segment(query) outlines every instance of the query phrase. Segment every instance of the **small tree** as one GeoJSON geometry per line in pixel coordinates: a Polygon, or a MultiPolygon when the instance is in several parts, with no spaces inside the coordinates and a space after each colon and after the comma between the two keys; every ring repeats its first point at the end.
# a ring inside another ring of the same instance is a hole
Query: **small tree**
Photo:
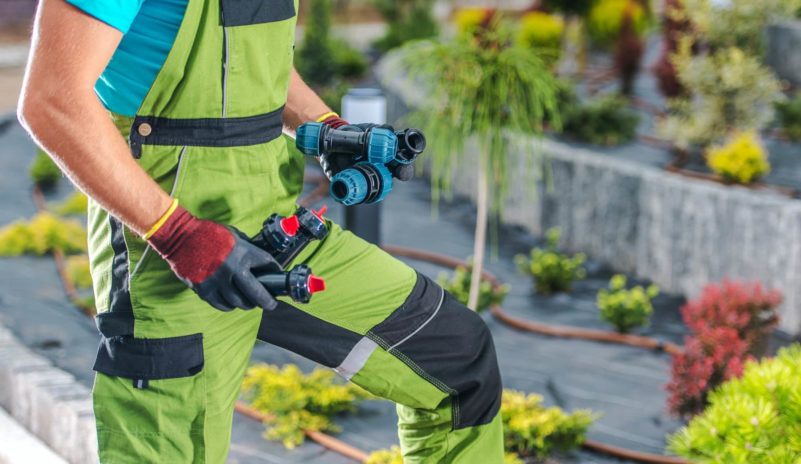
{"type": "Polygon", "coordinates": [[[397,47],[410,40],[430,38],[437,35],[438,27],[432,13],[434,0],[371,0],[386,21],[388,26],[386,34],[376,42],[376,46],[381,50],[385,51],[397,47]]]}
{"type": "Polygon", "coordinates": [[[412,79],[426,87],[429,98],[411,117],[421,123],[428,135],[435,201],[442,188],[448,189],[454,174],[465,164],[464,148],[468,142],[477,146],[479,154],[476,166],[477,217],[474,242],[474,266],[471,282],[468,306],[475,309],[479,298],[480,278],[484,264],[487,224],[490,211],[499,213],[508,192],[510,142],[509,133],[542,133],[544,118],[549,115],[551,124],[558,126],[557,83],[548,66],[535,51],[518,43],[509,27],[501,21],[494,20],[487,26],[479,26],[470,34],[463,34],[451,42],[422,41],[404,47],[402,63],[412,79]]]}
{"type": "Polygon", "coordinates": [[[300,74],[311,86],[322,86],[330,84],[337,75],[338,70],[334,51],[330,37],[332,10],[332,0],[311,0],[310,13],[305,24],[303,41],[297,53],[296,65],[300,74]]]}

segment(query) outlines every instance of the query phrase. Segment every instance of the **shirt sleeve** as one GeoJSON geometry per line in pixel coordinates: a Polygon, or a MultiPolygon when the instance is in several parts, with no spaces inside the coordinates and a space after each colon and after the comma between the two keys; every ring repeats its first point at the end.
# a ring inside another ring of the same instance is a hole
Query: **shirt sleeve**
{"type": "Polygon", "coordinates": [[[124,34],[128,32],[143,3],[146,0],[65,0],[87,14],[117,29],[124,34]]]}

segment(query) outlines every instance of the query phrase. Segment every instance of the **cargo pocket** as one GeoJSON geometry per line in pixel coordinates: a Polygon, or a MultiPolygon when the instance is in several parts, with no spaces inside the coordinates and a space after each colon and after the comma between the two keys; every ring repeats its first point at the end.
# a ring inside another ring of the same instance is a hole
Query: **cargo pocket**
{"type": "Polygon", "coordinates": [[[223,27],[240,26],[276,22],[292,18],[296,15],[294,0],[221,0],[222,16],[223,27]]]}
{"type": "Polygon", "coordinates": [[[202,371],[204,365],[203,338],[201,333],[175,337],[144,339],[127,334],[125,319],[113,313],[104,313],[97,316],[98,326],[103,334],[93,370],[111,376],[130,379],[136,388],[147,388],[149,381],[155,380],[191,377],[202,371]]]}

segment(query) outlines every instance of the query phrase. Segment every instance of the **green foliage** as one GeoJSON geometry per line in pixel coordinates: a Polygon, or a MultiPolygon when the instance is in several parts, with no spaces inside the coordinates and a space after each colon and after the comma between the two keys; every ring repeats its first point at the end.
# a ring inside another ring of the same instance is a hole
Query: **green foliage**
{"type": "Polygon", "coordinates": [[[795,141],[801,141],[801,97],[796,96],[795,98],[784,102],[776,102],[775,109],[778,122],[784,134],[791,139],[795,141]]]}
{"type": "Polygon", "coordinates": [[[534,11],[524,15],[520,20],[518,35],[518,39],[524,45],[530,47],[560,48],[562,37],[565,28],[564,21],[560,16],[534,11]]]}
{"type": "Polygon", "coordinates": [[[438,32],[438,26],[432,14],[434,0],[372,0],[373,5],[378,9],[388,26],[386,34],[374,44],[379,50],[386,51],[398,47],[411,40],[431,38],[436,36],[438,32]]]}
{"type": "Polygon", "coordinates": [[[608,96],[599,98],[593,101],[586,103],[576,101],[575,103],[566,107],[563,112],[563,124],[562,133],[592,144],[608,146],[616,145],[633,140],[636,135],[636,130],[639,123],[639,115],[627,108],[625,100],[617,97],[608,96]]]}
{"type": "Polygon", "coordinates": [[[744,184],[748,184],[757,180],[770,171],[770,165],[768,161],[767,153],[762,146],[756,133],[750,132],[739,135],[725,145],[711,148],[707,154],[707,164],[715,173],[723,177],[726,181],[744,184]]]}
{"type": "Polygon", "coordinates": [[[401,451],[398,446],[393,446],[389,449],[384,449],[376,451],[370,454],[363,464],[403,464],[403,459],[401,451]]]}
{"type": "Polygon", "coordinates": [[[597,43],[604,45],[609,45],[616,41],[620,36],[625,16],[629,14],[631,18],[633,28],[638,36],[644,35],[648,26],[648,17],[647,12],[640,3],[634,0],[600,0],[592,7],[587,20],[587,30],[591,38],[597,43]]]}
{"type": "Polygon", "coordinates": [[[79,289],[85,289],[92,288],[93,283],[90,268],[88,255],[67,256],[66,263],[66,272],[74,286],[79,289]]]}
{"type": "Polygon", "coordinates": [[[51,206],[49,209],[59,215],[82,215],[87,213],[88,207],[88,198],[82,192],[76,191],[63,201],[51,206]]]}
{"type": "Polygon", "coordinates": [[[271,440],[281,440],[286,448],[292,448],[304,442],[304,430],[315,431],[338,431],[331,419],[334,415],[355,410],[355,401],[368,397],[367,393],[352,384],[341,384],[334,381],[335,374],[331,370],[316,368],[311,374],[305,374],[295,365],[287,365],[282,368],[264,363],[249,367],[243,382],[243,390],[252,407],[274,417],[267,421],[265,437],[271,440]]]}
{"type": "Polygon", "coordinates": [[[675,58],[680,83],[692,94],[694,98],[674,100],[670,104],[670,115],[662,121],[658,128],[661,135],[673,141],[679,148],[686,149],[693,144],[706,146],[724,138],[732,132],[743,132],[759,130],[772,120],[772,103],[779,98],[780,85],[772,72],[761,63],[759,58],[747,54],[741,49],[732,47],[719,49],[712,53],[692,56],[686,51],[675,58]]]}
{"type": "Polygon", "coordinates": [[[29,170],[29,173],[32,180],[36,185],[43,189],[48,189],[54,187],[58,182],[62,175],[60,168],[55,164],[48,154],[41,150],[38,150],[35,158],[29,170]]]}
{"type": "Polygon", "coordinates": [[[550,9],[571,15],[584,16],[588,13],[597,0],[544,0],[544,6],[550,9]]]}
{"type": "Polygon", "coordinates": [[[646,288],[638,286],[626,290],[627,280],[624,275],[614,275],[610,281],[609,288],[600,290],[597,297],[597,301],[600,312],[600,316],[602,320],[612,325],[618,332],[627,333],[636,328],[644,326],[648,323],[653,311],[651,300],[659,294],[658,286],[651,285],[646,288]]]}
{"type": "MultiPolygon", "coordinates": [[[[407,73],[412,81],[420,83],[428,95],[421,107],[417,108],[411,117],[427,133],[429,144],[426,157],[431,161],[431,174],[435,201],[443,189],[448,191],[454,174],[466,163],[465,141],[478,145],[480,156],[477,167],[490,174],[491,210],[500,211],[509,188],[509,155],[513,142],[510,133],[541,133],[546,114],[551,115],[551,125],[559,126],[557,102],[557,83],[548,66],[535,50],[520,45],[515,39],[513,29],[500,20],[476,36],[462,36],[450,42],[420,41],[409,44],[402,49],[397,72],[407,73]]],[[[533,144],[525,144],[532,157],[532,165],[542,157],[534,157],[533,144]]]]}
{"type": "Polygon", "coordinates": [[[567,452],[581,445],[585,440],[587,430],[596,416],[586,410],[579,410],[569,414],[556,407],[547,408],[542,405],[542,397],[535,394],[526,395],[512,390],[505,390],[502,397],[501,414],[504,426],[505,449],[527,456],[533,456],[541,460],[556,452],[567,452]]]}
{"type": "Polygon", "coordinates": [[[796,344],[781,350],[775,358],[747,364],[742,377],[728,381],[709,395],[709,405],[701,415],[697,416],[685,427],[669,439],[669,449],[695,463],[759,463],[774,464],[795,463],[801,461],[801,346],[796,344]]]}
{"type": "MultiPolygon", "coordinates": [[[[455,269],[454,273],[449,279],[447,273],[441,273],[437,280],[438,284],[453,295],[456,299],[464,304],[467,304],[468,299],[473,268],[472,263],[466,267],[460,266],[455,269]]],[[[482,280],[479,290],[479,298],[476,311],[481,312],[493,305],[501,305],[510,290],[509,284],[505,284],[495,289],[490,282],[482,280]]]]}
{"type": "Polygon", "coordinates": [[[546,232],[547,245],[545,249],[539,248],[531,249],[530,258],[523,255],[516,256],[515,260],[521,272],[530,275],[534,278],[536,291],[545,294],[570,290],[574,281],[586,277],[586,272],[583,265],[586,260],[585,254],[579,253],[570,257],[559,252],[557,248],[561,233],[558,228],[552,228],[546,232]]]}
{"type": "Polygon", "coordinates": [[[763,30],[771,21],[794,18],[801,7],[801,0],[729,0],[725,2],[717,2],[713,0],[682,0],[684,5],[684,11],[676,14],[686,14],[693,25],[697,40],[705,43],[715,48],[737,47],[752,55],[761,56],[764,48],[764,39],[763,30]]]}
{"type": "Polygon", "coordinates": [[[367,63],[364,57],[343,40],[332,39],[330,35],[332,10],[332,0],[311,0],[310,14],[305,25],[303,40],[295,55],[295,65],[298,71],[307,83],[317,88],[339,84],[340,79],[359,77],[366,71],[367,63]]]}
{"type": "Polygon", "coordinates": [[[28,221],[17,221],[0,229],[0,256],[17,256],[25,254],[43,255],[58,249],[67,254],[87,251],[87,233],[83,226],[77,221],[59,219],[49,213],[39,213],[28,221]]]}

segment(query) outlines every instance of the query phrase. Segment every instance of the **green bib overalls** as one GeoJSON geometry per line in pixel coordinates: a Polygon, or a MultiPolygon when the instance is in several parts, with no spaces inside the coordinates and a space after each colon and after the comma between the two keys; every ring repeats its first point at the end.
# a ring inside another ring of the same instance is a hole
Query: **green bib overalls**
{"type": "MultiPolygon", "coordinates": [[[[377,395],[398,402],[400,443],[407,463],[447,462],[493,464],[503,462],[502,428],[498,414],[501,384],[491,336],[482,320],[428,279],[385,253],[332,223],[329,237],[307,248],[295,261],[305,262],[326,279],[328,290],[315,295],[311,304],[280,303],[278,309],[222,312],[206,304],[174,276],[166,263],[142,239],[92,202],[89,211],[90,255],[102,338],[95,367],[94,399],[100,458],[103,463],[224,463],[230,439],[233,409],[254,342],[258,338],[291,350],[328,367],[377,395]]],[[[303,159],[288,152],[285,139],[280,136],[292,62],[297,4],[291,0],[190,0],[174,46],[135,118],[113,116],[141,167],[195,216],[234,226],[252,237],[270,213],[291,214],[302,185],[303,159]]]]}

